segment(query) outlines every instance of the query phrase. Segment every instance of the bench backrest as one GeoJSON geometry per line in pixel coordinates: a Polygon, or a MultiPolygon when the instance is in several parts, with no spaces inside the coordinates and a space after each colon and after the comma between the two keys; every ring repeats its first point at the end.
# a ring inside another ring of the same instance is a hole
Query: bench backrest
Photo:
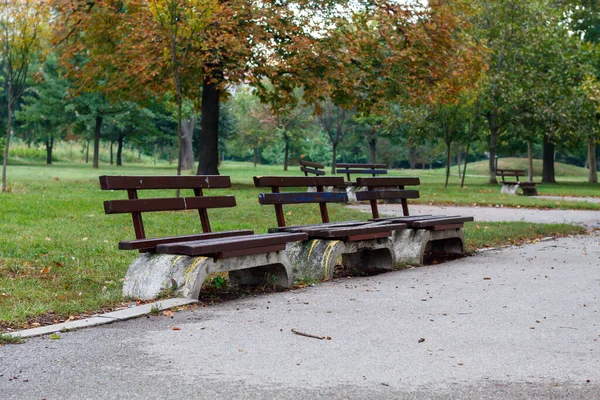
{"type": "Polygon", "coordinates": [[[380,218],[377,204],[377,200],[396,200],[400,199],[402,206],[404,217],[409,215],[407,199],[420,197],[418,190],[406,190],[405,186],[416,186],[420,184],[420,179],[417,177],[379,177],[375,178],[357,178],[357,187],[366,187],[368,191],[356,191],[357,200],[370,202],[373,218],[380,218]]]}
{"type": "Polygon", "coordinates": [[[526,172],[525,171],[524,169],[497,169],[496,172],[497,175],[501,175],[520,176],[524,176],[526,172]]]}
{"type": "Polygon", "coordinates": [[[231,187],[230,177],[226,176],[99,176],[101,190],[126,190],[129,198],[125,200],[110,200],[104,202],[105,214],[131,213],[132,217],[136,239],[142,239],[146,238],[142,216],[143,212],[187,210],[198,210],[203,232],[211,232],[210,222],[208,216],[207,209],[212,208],[234,207],[236,203],[234,196],[203,196],[203,189],[222,188],[227,188],[231,187]],[[193,189],[194,197],[145,198],[139,199],[138,190],[158,190],[160,189],[193,189]]]}
{"type": "Polygon", "coordinates": [[[325,175],[324,169],[324,165],[323,164],[305,161],[300,161],[301,169],[305,176],[309,176],[309,174],[314,174],[312,175],[320,176],[325,175]]]}
{"type": "Polygon", "coordinates": [[[263,177],[254,177],[254,183],[256,187],[270,187],[273,193],[263,193],[259,194],[259,203],[263,205],[274,205],[278,227],[286,227],[283,206],[289,204],[295,204],[318,203],[320,208],[321,218],[323,223],[329,222],[329,217],[327,207],[327,203],[344,203],[348,201],[348,195],[344,192],[326,192],[324,187],[344,185],[343,177],[282,177],[267,176],[263,177]],[[281,193],[279,188],[297,188],[299,187],[305,188],[312,187],[316,187],[316,192],[308,192],[305,190],[301,192],[289,192],[281,193]]]}
{"type": "Polygon", "coordinates": [[[363,163],[336,163],[336,172],[346,174],[348,181],[351,181],[351,174],[369,174],[374,177],[383,174],[387,174],[387,164],[363,163]]]}

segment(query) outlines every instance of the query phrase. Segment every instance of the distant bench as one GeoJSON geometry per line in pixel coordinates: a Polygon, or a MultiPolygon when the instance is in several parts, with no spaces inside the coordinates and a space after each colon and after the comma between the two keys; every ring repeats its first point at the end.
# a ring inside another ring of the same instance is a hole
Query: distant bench
{"type": "Polygon", "coordinates": [[[538,195],[537,186],[536,188],[537,183],[533,182],[527,182],[519,181],[519,177],[523,177],[526,176],[526,171],[523,169],[496,169],[496,176],[501,177],[503,186],[502,191],[504,193],[511,194],[515,194],[516,189],[520,188],[525,196],[534,196],[538,195]],[[514,180],[508,181],[505,180],[506,177],[515,178],[514,180]]]}
{"type": "Polygon", "coordinates": [[[428,215],[410,216],[407,199],[420,198],[419,190],[406,189],[406,186],[418,186],[421,180],[417,177],[378,177],[376,178],[357,178],[356,185],[359,189],[366,187],[367,191],[356,191],[357,201],[366,201],[370,203],[373,220],[378,222],[403,223],[407,224],[408,229],[394,234],[394,241],[397,261],[400,261],[422,265],[425,251],[430,250],[464,254],[463,233],[462,229],[465,222],[474,221],[473,217],[437,215],[428,215]],[[403,216],[382,218],[379,213],[378,200],[401,200],[403,216]]]}
{"type": "Polygon", "coordinates": [[[304,175],[307,176],[310,174],[318,176],[322,176],[325,175],[324,169],[324,165],[323,164],[305,161],[300,161],[300,168],[303,173],[304,171],[304,175]]]}
{"type": "Polygon", "coordinates": [[[254,177],[255,186],[261,188],[270,188],[272,193],[260,193],[259,198],[260,205],[274,205],[277,227],[268,230],[271,232],[290,232],[308,234],[308,242],[290,244],[287,249],[288,255],[301,277],[308,278],[331,279],[338,259],[342,259],[342,264],[351,268],[362,268],[392,270],[395,264],[393,245],[390,239],[394,231],[406,228],[406,224],[385,222],[361,221],[330,222],[327,205],[331,203],[347,203],[348,199],[346,192],[326,191],[326,188],[332,188],[344,185],[344,180],[342,176],[322,177],[281,177],[267,176],[263,177],[254,177]],[[291,226],[286,226],[284,205],[307,205],[310,204],[318,205],[321,223],[291,226]],[[315,187],[316,191],[310,192],[302,191],[298,192],[295,188],[306,188],[315,187]],[[281,189],[292,189],[282,193],[281,189]]]}
{"type": "Polygon", "coordinates": [[[203,189],[231,188],[229,176],[100,176],[101,190],[127,190],[128,199],[104,201],[105,214],[130,213],[132,218],[136,239],[119,242],[119,250],[138,250],[144,253],[131,264],[125,280],[123,291],[126,296],[145,299],[154,298],[163,290],[172,289],[188,297],[197,298],[202,284],[207,275],[213,272],[229,271],[231,280],[241,283],[254,283],[261,278],[269,279],[266,275],[277,275],[276,283],[289,287],[292,282],[292,267],[284,252],[287,243],[306,239],[308,235],[301,233],[287,233],[255,235],[252,230],[237,230],[212,233],[207,210],[215,208],[234,207],[236,203],[234,196],[203,196],[203,189]],[[197,209],[203,233],[178,236],[147,238],[141,213],[172,211],[197,209]],[[194,196],[180,197],[138,198],[138,190],[181,190],[191,189],[194,196]]]}
{"type": "Polygon", "coordinates": [[[336,173],[346,174],[347,182],[352,182],[351,175],[370,175],[374,177],[378,175],[387,174],[387,164],[363,163],[336,163],[336,173]]]}

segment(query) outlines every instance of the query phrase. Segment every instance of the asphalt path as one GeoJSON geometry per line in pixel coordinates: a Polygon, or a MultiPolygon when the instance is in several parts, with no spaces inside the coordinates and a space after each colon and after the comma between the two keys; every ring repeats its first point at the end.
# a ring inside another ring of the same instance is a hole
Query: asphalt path
{"type": "Polygon", "coordinates": [[[59,334],[61,339],[31,338],[25,344],[0,347],[0,399],[143,399],[182,398],[207,399],[392,399],[600,399],[600,237],[599,233],[541,242],[536,244],[487,251],[443,264],[397,271],[369,277],[340,279],[301,289],[247,298],[176,313],[172,317],[151,317],[59,334]],[[320,339],[296,334],[292,330],[324,338],[320,339]]]}
{"type": "MultiPolygon", "coordinates": [[[[439,206],[416,204],[410,204],[410,211],[411,215],[452,215],[473,216],[476,221],[502,221],[509,222],[520,221],[540,223],[564,223],[584,226],[589,230],[600,229],[600,211],[588,210],[572,210],[517,208],[494,206],[439,206]]],[[[383,204],[378,206],[381,215],[386,216],[402,216],[401,204],[383,204]]],[[[369,205],[359,204],[348,206],[368,213],[372,212],[369,205]]]]}

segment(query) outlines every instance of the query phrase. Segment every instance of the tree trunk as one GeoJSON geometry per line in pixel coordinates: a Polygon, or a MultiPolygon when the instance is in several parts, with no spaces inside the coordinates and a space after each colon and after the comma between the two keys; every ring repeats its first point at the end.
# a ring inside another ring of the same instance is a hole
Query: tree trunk
{"type": "Polygon", "coordinates": [[[588,157],[589,167],[588,182],[593,183],[598,183],[597,163],[596,152],[596,148],[595,137],[590,136],[588,139],[588,157]]]}
{"type": "Polygon", "coordinates": [[[85,162],[86,164],[89,163],[89,140],[86,141],[86,145],[85,162]]]}
{"type": "Polygon", "coordinates": [[[542,183],[556,183],[555,179],[554,162],[554,154],[555,148],[554,144],[551,139],[548,135],[544,135],[543,146],[543,164],[542,179],[542,183]]]}
{"type": "Polygon", "coordinates": [[[254,145],[256,146],[253,146],[253,164],[254,168],[256,168],[258,161],[258,145],[254,145]]]}
{"type": "Polygon", "coordinates": [[[417,169],[416,168],[417,161],[416,146],[412,145],[414,146],[410,146],[409,151],[409,166],[411,170],[417,169]]]}
{"type": "Polygon", "coordinates": [[[113,154],[113,150],[114,140],[111,139],[110,144],[110,164],[111,166],[114,165],[113,154]]]}
{"type": "Polygon", "coordinates": [[[487,116],[488,121],[488,125],[490,133],[489,158],[489,183],[493,184],[497,184],[496,173],[496,160],[497,152],[496,154],[497,139],[499,134],[498,129],[496,118],[494,114],[489,113],[487,116]]]}
{"type": "Polygon", "coordinates": [[[1,190],[2,193],[5,193],[7,185],[6,181],[7,163],[9,151],[9,145],[11,136],[12,122],[12,88],[9,82],[7,91],[8,109],[7,127],[5,145],[3,155],[2,179],[1,190]]]}
{"type": "Polygon", "coordinates": [[[54,143],[52,135],[48,135],[50,136],[46,139],[46,162],[47,166],[52,164],[52,160],[53,144],[54,143]]]}
{"type": "Polygon", "coordinates": [[[182,122],[182,157],[181,170],[193,170],[194,166],[193,136],[195,127],[196,120],[192,117],[193,118],[189,118],[182,122]]]}
{"type": "Polygon", "coordinates": [[[95,124],[94,135],[94,141],[93,164],[93,168],[97,169],[98,167],[99,169],[99,150],[100,138],[101,128],[103,120],[103,116],[97,116],[96,119],[95,124]]]}
{"type": "Polygon", "coordinates": [[[122,166],[122,153],[123,147],[124,135],[119,135],[117,141],[117,150],[116,165],[118,166],[122,166]]]}
{"type": "Polygon", "coordinates": [[[369,141],[370,161],[372,163],[376,163],[376,153],[377,141],[377,137],[370,137],[368,143],[369,141]]]}
{"type": "Polygon", "coordinates": [[[286,135],[284,135],[285,144],[284,157],[284,171],[286,171],[288,170],[289,158],[289,142],[290,140],[288,136],[286,135]]]}
{"type": "Polygon", "coordinates": [[[527,141],[528,153],[528,180],[529,182],[533,182],[533,162],[532,145],[531,141],[527,141]]]}
{"type": "Polygon", "coordinates": [[[210,81],[210,77],[205,77],[203,82],[202,105],[201,130],[200,138],[199,163],[197,173],[199,175],[218,175],[218,137],[219,110],[220,92],[216,84],[210,81]]]}
{"type": "Polygon", "coordinates": [[[333,142],[332,145],[332,160],[331,173],[332,175],[335,174],[336,165],[337,155],[337,147],[338,143],[337,142],[333,142]]]}
{"type": "Polygon", "coordinates": [[[460,179],[461,175],[461,151],[459,147],[457,150],[457,162],[458,176],[460,179]]]}
{"type": "Polygon", "coordinates": [[[156,166],[157,160],[157,152],[158,144],[156,143],[154,144],[153,155],[153,165],[156,166]]]}
{"type": "Polygon", "coordinates": [[[445,178],[445,187],[447,187],[449,182],[450,170],[450,162],[451,162],[450,158],[451,148],[451,144],[450,142],[446,142],[446,159],[445,178]]]}

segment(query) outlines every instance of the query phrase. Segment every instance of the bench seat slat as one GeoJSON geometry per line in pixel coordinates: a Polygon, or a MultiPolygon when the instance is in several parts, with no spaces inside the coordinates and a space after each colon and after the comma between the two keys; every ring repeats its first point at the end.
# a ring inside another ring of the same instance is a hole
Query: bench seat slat
{"type": "Polygon", "coordinates": [[[336,163],[336,167],[345,168],[376,168],[383,169],[387,168],[387,164],[367,163],[336,163]]]}
{"type": "Polygon", "coordinates": [[[475,219],[472,217],[467,216],[463,217],[447,217],[416,221],[412,223],[412,228],[426,228],[431,227],[436,225],[440,225],[460,223],[469,222],[473,221],[475,219]]]}
{"type": "Polygon", "coordinates": [[[124,241],[119,242],[119,250],[150,250],[156,248],[157,245],[162,244],[209,239],[228,237],[235,236],[250,235],[254,234],[253,230],[235,230],[237,231],[232,231],[210,232],[206,233],[177,236],[158,238],[148,238],[136,240],[124,241]]]}
{"type": "Polygon", "coordinates": [[[231,237],[223,238],[165,244],[158,245],[156,248],[157,253],[174,254],[181,254],[195,256],[224,252],[228,252],[237,250],[268,246],[291,242],[307,240],[307,234],[301,233],[275,233],[273,234],[267,234],[231,237]]]}
{"type": "Polygon", "coordinates": [[[287,193],[264,193],[259,195],[259,203],[264,205],[283,204],[294,204],[317,203],[338,203],[347,202],[348,198],[346,193],[324,192],[299,192],[295,193],[289,192],[287,193]]]}
{"type": "Polygon", "coordinates": [[[134,189],[138,190],[155,189],[183,189],[206,188],[227,188],[231,187],[230,176],[210,175],[203,176],[99,176],[100,184],[102,190],[121,190],[134,189]]]}
{"type": "Polygon", "coordinates": [[[400,230],[406,228],[406,224],[401,223],[372,226],[363,223],[354,227],[320,227],[316,226],[311,228],[306,228],[290,229],[289,232],[304,232],[308,234],[310,238],[341,238],[354,235],[375,233],[388,232],[390,236],[393,230],[400,230]]]}
{"type": "Polygon", "coordinates": [[[383,178],[373,177],[368,178],[357,178],[357,186],[389,187],[410,186],[416,186],[420,185],[420,179],[417,177],[381,177],[383,178]]]}
{"type": "Polygon", "coordinates": [[[395,190],[380,190],[368,191],[356,192],[356,196],[357,200],[373,200],[396,199],[413,199],[420,198],[419,191],[415,190],[405,190],[397,189],[395,190]]]}
{"type": "Polygon", "coordinates": [[[254,182],[256,187],[298,187],[321,186],[332,186],[343,185],[344,181],[343,177],[326,176],[320,177],[314,177],[310,176],[306,177],[301,176],[299,177],[285,177],[264,176],[260,177],[254,177],[254,182]]]}
{"type": "Polygon", "coordinates": [[[105,213],[108,214],[128,213],[143,212],[169,211],[229,207],[234,207],[236,204],[234,196],[205,196],[201,197],[162,198],[120,200],[104,201],[105,213]]]}
{"type": "Polygon", "coordinates": [[[315,224],[299,225],[280,227],[269,228],[268,231],[269,233],[278,232],[285,232],[291,230],[289,229],[308,228],[318,226],[326,227],[343,226],[353,226],[359,224],[364,224],[364,221],[346,221],[342,222],[332,222],[324,224],[322,223],[315,224]]]}
{"type": "Polygon", "coordinates": [[[353,174],[387,174],[387,170],[367,169],[337,169],[336,171],[337,173],[341,173],[348,174],[348,173],[353,174]]]}
{"type": "Polygon", "coordinates": [[[307,167],[300,167],[301,171],[306,173],[310,173],[314,174],[318,176],[324,176],[325,174],[325,172],[321,170],[316,169],[307,167]]]}

